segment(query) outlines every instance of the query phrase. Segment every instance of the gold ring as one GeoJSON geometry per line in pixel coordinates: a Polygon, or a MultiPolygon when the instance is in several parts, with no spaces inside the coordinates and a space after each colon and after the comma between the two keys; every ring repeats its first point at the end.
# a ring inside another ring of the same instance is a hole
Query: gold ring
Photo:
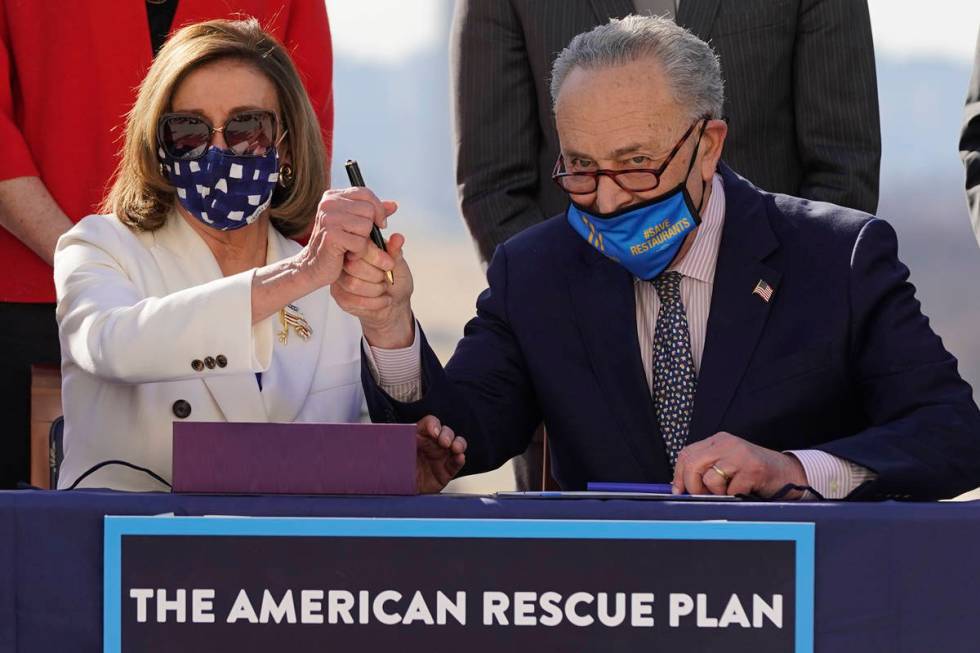
{"type": "Polygon", "coordinates": [[[728,474],[715,464],[713,464],[709,467],[718,474],[726,483],[730,482],[731,478],[728,474]]]}

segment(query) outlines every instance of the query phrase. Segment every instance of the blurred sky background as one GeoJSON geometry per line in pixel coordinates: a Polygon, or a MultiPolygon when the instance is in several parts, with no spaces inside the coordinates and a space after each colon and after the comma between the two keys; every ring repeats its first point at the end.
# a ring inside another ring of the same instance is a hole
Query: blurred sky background
{"type": "MultiPolygon", "coordinates": [[[[413,306],[443,362],[451,353],[485,283],[483,273],[456,204],[448,68],[448,32],[454,3],[450,0],[326,0],[334,43],[334,94],[336,111],[333,184],[347,185],[342,165],[346,158],[358,158],[367,183],[382,197],[399,200],[401,209],[389,224],[407,236],[406,253],[416,279],[413,306]]],[[[898,231],[901,257],[909,267],[925,312],[949,349],[959,359],[961,374],[977,389],[980,385],[980,250],[970,228],[964,190],[964,172],[957,147],[980,22],[980,0],[869,0],[876,52],[881,117],[882,155],[879,216],[890,221],[898,231]]],[[[457,491],[511,489],[513,482],[508,468],[476,480],[463,479],[450,486],[457,491]]]]}

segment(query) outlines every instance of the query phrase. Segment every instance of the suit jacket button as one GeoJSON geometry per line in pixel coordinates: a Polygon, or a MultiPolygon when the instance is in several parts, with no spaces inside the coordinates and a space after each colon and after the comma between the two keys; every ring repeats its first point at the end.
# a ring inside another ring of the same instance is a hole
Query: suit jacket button
{"type": "Polygon", "coordinates": [[[177,418],[184,419],[188,417],[191,413],[191,405],[186,400],[180,399],[173,403],[172,409],[173,413],[177,418]]]}
{"type": "Polygon", "coordinates": [[[216,362],[214,358],[210,356],[207,356],[204,360],[204,365],[209,369],[214,369],[216,364],[216,362]]]}
{"type": "Polygon", "coordinates": [[[227,365],[227,358],[223,355],[219,355],[215,359],[216,363],[219,368],[225,368],[227,365]]]}
{"type": "Polygon", "coordinates": [[[193,370],[199,372],[204,369],[204,363],[198,359],[194,359],[191,364],[193,370]]]}

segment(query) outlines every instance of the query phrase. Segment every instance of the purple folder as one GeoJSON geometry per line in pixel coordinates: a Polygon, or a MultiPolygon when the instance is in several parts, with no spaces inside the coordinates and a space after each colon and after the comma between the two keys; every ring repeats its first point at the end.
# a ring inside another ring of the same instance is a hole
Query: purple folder
{"type": "Polygon", "coordinates": [[[189,493],[336,494],[373,494],[416,495],[416,445],[414,424],[347,424],[176,422],[173,426],[173,491],[189,493]]]}

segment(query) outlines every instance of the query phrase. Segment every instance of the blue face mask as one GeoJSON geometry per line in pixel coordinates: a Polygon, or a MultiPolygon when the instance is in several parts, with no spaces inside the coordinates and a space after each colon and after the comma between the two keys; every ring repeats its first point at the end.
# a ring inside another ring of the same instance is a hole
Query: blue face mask
{"type": "Polygon", "coordinates": [[[168,156],[162,148],[158,151],[165,175],[176,189],[178,200],[187,212],[211,228],[224,231],[238,229],[254,222],[270,205],[278,178],[279,165],[277,151],[273,146],[264,156],[246,158],[211,146],[203,157],[189,161],[176,160],[168,156]]]}
{"type": "Polygon", "coordinates": [[[637,278],[651,281],[671,264],[676,257],[687,235],[701,223],[700,217],[683,182],[667,194],[627,208],[612,214],[600,215],[588,212],[585,208],[572,202],[567,210],[567,219],[572,228],[603,254],[624,267],[637,278]]]}
{"type": "MultiPolygon", "coordinates": [[[[699,134],[684,180],[665,194],[610,214],[603,215],[590,212],[584,207],[572,202],[565,213],[570,226],[590,244],[606,256],[624,267],[637,278],[648,281],[656,277],[674,261],[688,234],[700,225],[700,207],[696,208],[685,186],[695,163],[700,144],[699,134]]],[[[702,203],[706,184],[702,183],[702,203]]]]}

